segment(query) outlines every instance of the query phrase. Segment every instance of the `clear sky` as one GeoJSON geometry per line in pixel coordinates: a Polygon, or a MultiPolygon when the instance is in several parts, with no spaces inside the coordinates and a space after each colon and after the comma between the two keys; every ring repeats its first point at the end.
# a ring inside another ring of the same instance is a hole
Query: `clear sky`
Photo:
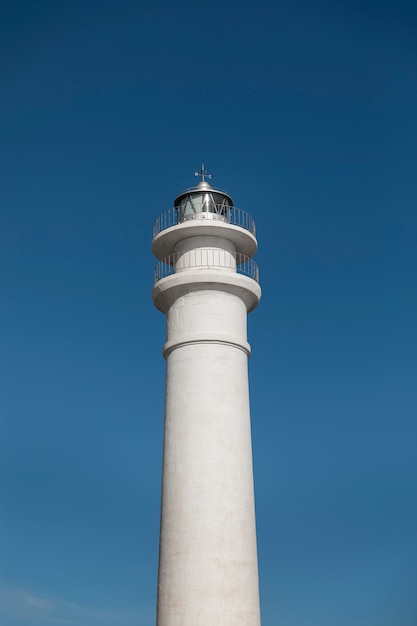
{"type": "Polygon", "coordinates": [[[155,620],[164,388],[164,316],[151,305],[153,259],[150,248],[153,221],[183,189],[194,184],[194,172],[204,160],[214,183],[231,194],[237,206],[251,213],[257,222],[263,300],[249,318],[250,372],[261,600],[263,626],[417,626],[417,337],[416,333],[417,211],[417,4],[403,1],[320,0],[176,2],[2,0],[0,21],[1,63],[0,123],[1,253],[0,626],[151,626],[155,620]]]}

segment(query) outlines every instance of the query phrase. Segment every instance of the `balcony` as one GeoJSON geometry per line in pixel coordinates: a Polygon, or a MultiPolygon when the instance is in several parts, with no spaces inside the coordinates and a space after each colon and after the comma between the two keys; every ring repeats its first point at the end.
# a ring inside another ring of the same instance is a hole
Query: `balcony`
{"type": "Polygon", "coordinates": [[[153,228],[153,237],[156,237],[160,232],[184,222],[192,220],[218,220],[236,226],[240,227],[248,231],[254,236],[256,236],[256,228],[255,223],[251,215],[245,211],[236,207],[228,207],[225,209],[224,205],[215,205],[216,211],[206,211],[198,213],[190,214],[179,221],[178,216],[178,210],[174,207],[161,214],[155,221],[153,228]]]}
{"type": "Polygon", "coordinates": [[[169,255],[157,263],[154,272],[154,283],[173,274],[193,269],[206,270],[232,271],[246,276],[254,280],[259,283],[259,270],[256,262],[251,258],[240,253],[231,253],[224,250],[205,248],[198,248],[185,254],[181,254],[177,252],[169,255]]]}

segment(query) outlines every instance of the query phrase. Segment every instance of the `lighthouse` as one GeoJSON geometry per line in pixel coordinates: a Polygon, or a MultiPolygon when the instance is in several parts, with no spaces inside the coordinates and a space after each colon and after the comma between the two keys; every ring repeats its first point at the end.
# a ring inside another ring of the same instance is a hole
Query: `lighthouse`
{"type": "Polygon", "coordinates": [[[260,626],[260,615],[248,379],[248,359],[251,349],[247,339],[247,314],[257,306],[261,296],[257,266],[253,258],[257,249],[255,225],[251,215],[235,206],[229,194],[211,186],[206,179],[210,178],[202,165],[199,184],[177,195],[172,208],[158,217],[154,225],[152,248],[157,259],[152,296],[155,306],[166,315],[166,339],[163,349],[166,367],[164,438],[157,606],[157,626],[260,626]]]}

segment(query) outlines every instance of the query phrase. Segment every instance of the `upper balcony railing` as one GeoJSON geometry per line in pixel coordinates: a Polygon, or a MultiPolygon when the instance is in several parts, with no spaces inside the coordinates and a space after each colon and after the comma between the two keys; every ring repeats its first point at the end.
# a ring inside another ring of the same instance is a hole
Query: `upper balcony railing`
{"type": "Polygon", "coordinates": [[[174,207],[161,214],[155,221],[153,228],[153,238],[162,231],[183,222],[195,219],[212,219],[222,221],[232,225],[238,226],[247,230],[256,237],[256,228],[254,220],[250,214],[243,210],[236,207],[230,207],[225,211],[224,206],[218,205],[218,213],[212,212],[207,212],[197,213],[189,215],[179,223],[178,216],[178,210],[174,207]]]}

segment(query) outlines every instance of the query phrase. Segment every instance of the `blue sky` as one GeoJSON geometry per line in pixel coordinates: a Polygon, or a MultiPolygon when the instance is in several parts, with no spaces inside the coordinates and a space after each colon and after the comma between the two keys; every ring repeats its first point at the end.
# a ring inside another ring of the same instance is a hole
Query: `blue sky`
{"type": "Polygon", "coordinates": [[[251,395],[261,599],[263,626],[414,626],[417,622],[417,355],[416,321],[417,11],[413,2],[356,1],[213,2],[15,1],[1,3],[1,271],[0,518],[0,623],[4,626],[151,626],[155,619],[164,386],[164,318],[150,302],[154,261],[150,248],[153,221],[194,178],[193,174],[204,160],[215,184],[230,192],[237,206],[251,213],[257,222],[263,300],[249,319],[251,395]]]}

